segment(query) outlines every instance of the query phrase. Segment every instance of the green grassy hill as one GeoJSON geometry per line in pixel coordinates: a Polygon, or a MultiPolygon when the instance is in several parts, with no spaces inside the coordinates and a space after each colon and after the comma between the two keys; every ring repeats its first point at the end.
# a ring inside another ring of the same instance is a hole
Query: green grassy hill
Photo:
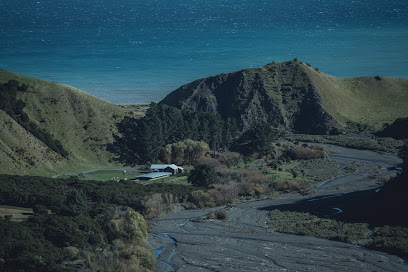
{"type": "Polygon", "coordinates": [[[185,85],[168,95],[162,102],[179,108],[217,112],[224,117],[232,117],[237,119],[241,128],[246,129],[252,124],[261,121],[267,122],[276,126],[282,126],[292,131],[300,133],[319,134],[335,133],[341,130],[350,131],[377,130],[387,123],[391,123],[400,117],[408,117],[408,80],[388,77],[366,77],[346,79],[333,77],[316,70],[310,66],[299,61],[290,61],[281,63],[272,63],[259,68],[251,68],[231,73],[200,79],[185,85]]]}
{"type": "Polygon", "coordinates": [[[348,122],[353,122],[359,124],[366,125],[376,130],[380,128],[386,123],[390,124],[400,117],[408,117],[408,80],[404,79],[379,76],[375,77],[341,78],[336,78],[309,68],[305,68],[306,72],[322,98],[322,104],[324,109],[338,120],[341,124],[346,126],[348,122]]]}
{"type": "Polygon", "coordinates": [[[4,84],[10,80],[16,80],[21,84],[28,84],[29,88],[24,92],[17,92],[17,98],[26,103],[24,111],[32,122],[62,144],[63,148],[69,153],[66,159],[54,151],[24,128],[4,111],[0,111],[0,174],[29,174],[50,175],[61,172],[111,166],[112,155],[104,149],[106,144],[113,141],[112,134],[116,132],[116,122],[120,121],[127,113],[123,108],[66,85],[33,78],[4,70],[0,70],[0,84],[4,84]]]}

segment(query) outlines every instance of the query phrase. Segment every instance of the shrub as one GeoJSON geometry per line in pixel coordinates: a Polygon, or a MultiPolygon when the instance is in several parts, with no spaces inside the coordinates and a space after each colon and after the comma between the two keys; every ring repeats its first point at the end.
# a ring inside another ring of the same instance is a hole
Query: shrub
{"type": "Polygon", "coordinates": [[[219,160],[210,157],[204,156],[206,157],[202,157],[197,160],[197,164],[200,165],[209,165],[215,168],[221,166],[221,164],[219,160]]]}
{"type": "Polygon", "coordinates": [[[302,194],[306,193],[306,190],[311,187],[309,186],[311,185],[309,180],[301,178],[297,178],[289,181],[275,181],[272,186],[276,191],[284,192],[286,193],[293,192],[297,192],[302,194]]]}
{"type": "Polygon", "coordinates": [[[122,239],[128,241],[135,240],[133,239],[140,240],[145,240],[147,237],[147,226],[145,221],[143,217],[138,213],[129,208],[128,207],[125,214],[116,218],[110,220],[109,225],[110,232],[111,236],[111,239],[122,239]]]}
{"type": "Polygon", "coordinates": [[[220,154],[219,160],[221,163],[225,165],[229,168],[233,166],[238,166],[238,165],[242,160],[241,156],[239,153],[233,152],[224,152],[220,154]]]}
{"type": "Polygon", "coordinates": [[[215,213],[216,218],[220,220],[226,220],[228,215],[227,216],[227,211],[224,209],[220,209],[222,210],[217,210],[215,213]]]}
{"type": "Polygon", "coordinates": [[[198,190],[191,193],[188,199],[188,201],[192,203],[198,207],[199,208],[209,207],[213,207],[215,206],[215,202],[214,199],[210,193],[202,190],[198,190]]]}
{"type": "Polygon", "coordinates": [[[269,180],[267,178],[260,173],[258,172],[253,172],[252,174],[247,176],[243,178],[243,182],[244,181],[254,184],[260,184],[265,183],[269,180]]]}
{"type": "Polygon", "coordinates": [[[320,159],[325,158],[326,156],[325,152],[322,150],[314,150],[307,147],[299,146],[300,145],[296,145],[289,149],[287,150],[285,155],[289,156],[291,159],[296,160],[301,160],[320,159]]]}

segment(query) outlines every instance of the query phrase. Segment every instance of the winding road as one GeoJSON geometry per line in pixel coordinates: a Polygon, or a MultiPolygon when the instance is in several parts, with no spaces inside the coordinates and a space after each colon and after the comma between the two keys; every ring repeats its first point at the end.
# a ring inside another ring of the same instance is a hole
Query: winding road
{"type": "MultiPolygon", "coordinates": [[[[351,192],[367,190],[374,190],[378,188],[378,181],[369,177],[373,175],[387,177],[395,175],[395,171],[388,170],[389,167],[400,163],[399,159],[393,155],[362,150],[355,150],[332,145],[324,145],[331,153],[330,158],[340,164],[342,169],[349,169],[353,165],[353,172],[344,170],[341,175],[335,179],[321,183],[311,190],[311,194],[304,196],[297,194],[282,194],[275,198],[241,203],[226,207],[228,216],[226,220],[208,220],[206,214],[223,207],[201,210],[185,210],[169,214],[163,218],[153,222],[149,235],[149,243],[156,253],[157,261],[157,271],[320,271],[408,271],[408,267],[401,258],[384,253],[365,249],[359,246],[316,238],[278,233],[267,227],[269,207],[295,203],[301,200],[317,201],[331,197],[337,197],[351,192]]],[[[333,212],[341,212],[340,208],[332,206],[333,212]]]]}

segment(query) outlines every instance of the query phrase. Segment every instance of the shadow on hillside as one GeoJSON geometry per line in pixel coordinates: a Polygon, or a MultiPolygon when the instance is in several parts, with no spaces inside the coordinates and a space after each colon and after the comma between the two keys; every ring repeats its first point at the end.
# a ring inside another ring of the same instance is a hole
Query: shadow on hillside
{"type": "Polygon", "coordinates": [[[339,221],[357,223],[367,223],[371,226],[393,225],[408,226],[408,219],[406,216],[406,210],[408,206],[408,185],[406,175],[395,182],[384,187],[381,191],[371,190],[361,191],[345,194],[333,195],[329,195],[322,197],[315,197],[299,201],[293,204],[281,205],[274,205],[262,208],[260,209],[271,211],[275,209],[286,211],[306,212],[317,216],[321,218],[327,218],[334,219],[339,221]]]}

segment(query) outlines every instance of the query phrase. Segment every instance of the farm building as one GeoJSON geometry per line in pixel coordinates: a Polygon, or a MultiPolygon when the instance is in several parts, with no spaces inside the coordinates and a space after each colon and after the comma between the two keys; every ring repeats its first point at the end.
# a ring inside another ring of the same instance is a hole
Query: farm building
{"type": "Polygon", "coordinates": [[[136,179],[143,180],[152,180],[167,177],[173,174],[169,172],[153,172],[151,173],[150,173],[142,175],[136,177],[136,179]]]}
{"type": "Polygon", "coordinates": [[[184,169],[181,167],[174,164],[152,164],[151,167],[151,171],[156,172],[168,172],[172,174],[173,175],[180,173],[183,173],[184,169]]]}

